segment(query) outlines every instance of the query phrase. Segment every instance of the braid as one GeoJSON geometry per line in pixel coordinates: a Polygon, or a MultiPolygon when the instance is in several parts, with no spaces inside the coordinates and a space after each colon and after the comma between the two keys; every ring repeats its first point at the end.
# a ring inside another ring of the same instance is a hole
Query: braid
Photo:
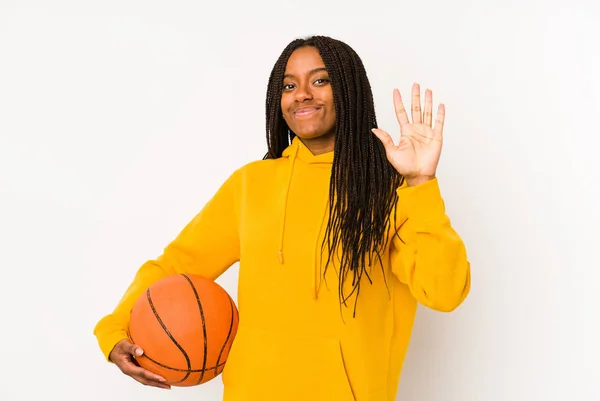
{"type": "Polygon", "coordinates": [[[377,124],[371,88],[363,63],[355,51],[346,43],[324,36],[314,36],[307,39],[296,39],[286,47],[276,62],[269,79],[266,101],[266,129],[268,149],[265,159],[280,157],[295,135],[290,131],[282,116],[280,102],[286,65],[291,53],[299,47],[312,46],[318,50],[330,76],[336,115],[336,129],[333,161],[329,191],[329,218],[321,250],[328,254],[325,272],[338,249],[342,249],[339,261],[339,293],[341,305],[346,305],[349,298],[354,297],[354,315],[363,277],[372,282],[367,268],[377,261],[381,265],[381,254],[387,245],[390,219],[395,220],[397,200],[396,188],[400,186],[404,179],[388,162],[383,145],[371,131],[377,124]],[[352,289],[349,294],[344,294],[344,284],[351,278],[352,289]]]}

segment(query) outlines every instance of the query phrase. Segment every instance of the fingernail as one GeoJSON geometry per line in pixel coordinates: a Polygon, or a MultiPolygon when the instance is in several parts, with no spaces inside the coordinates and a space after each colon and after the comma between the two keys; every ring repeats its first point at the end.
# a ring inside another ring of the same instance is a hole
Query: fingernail
{"type": "Polygon", "coordinates": [[[141,356],[143,354],[143,350],[139,348],[137,348],[135,352],[135,353],[137,356],[141,356]]]}
{"type": "Polygon", "coordinates": [[[166,379],[162,377],[157,377],[158,381],[162,382],[166,382],[166,379]]]}

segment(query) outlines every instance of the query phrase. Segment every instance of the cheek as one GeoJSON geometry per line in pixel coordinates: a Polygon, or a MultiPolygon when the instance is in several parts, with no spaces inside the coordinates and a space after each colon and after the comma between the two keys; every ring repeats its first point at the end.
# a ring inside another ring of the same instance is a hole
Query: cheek
{"type": "Polygon", "coordinates": [[[328,118],[331,119],[335,120],[336,116],[335,109],[335,105],[333,97],[333,93],[330,91],[328,94],[327,102],[328,106],[328,118]]]}
{"type": "Polygon", "coordinates": [[[283,96],[280,103],[281,113],[283,116],[283,118],[288,125],[290,124],[289,117],[289,110],[288,112],[289,106],[289,102],[286,102],[286,100],[283,96]]]}
{"type": "Polygon", "coordinates": [[[331,102],[329,107],[328,110],[328,120],[333,124],[335,123],[336,117],[335,105],[331,102]]]}
{"type": "Polygon", "coordinates": [[[280,104],[281,110],[285,113],[287,113],[290,106],[293,102],[294,101],[291,95],[287,93],[284,92],[281,96],[280,100],[280,104]]]}

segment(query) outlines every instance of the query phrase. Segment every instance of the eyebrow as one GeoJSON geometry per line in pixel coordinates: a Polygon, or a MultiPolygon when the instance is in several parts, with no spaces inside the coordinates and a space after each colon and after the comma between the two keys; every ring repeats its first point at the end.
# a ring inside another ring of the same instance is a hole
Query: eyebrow
{"type": "MultiPolygon", "coordinates": [[[[315,73],[323,71],[327,71],[328,70],[324,67],[321,67],[310,70],[308,74],[311,75],[315,74],[315,73]]],[[[284,74],[284,78],[292,78],[295,76],[292,74],[284,74]]]]}

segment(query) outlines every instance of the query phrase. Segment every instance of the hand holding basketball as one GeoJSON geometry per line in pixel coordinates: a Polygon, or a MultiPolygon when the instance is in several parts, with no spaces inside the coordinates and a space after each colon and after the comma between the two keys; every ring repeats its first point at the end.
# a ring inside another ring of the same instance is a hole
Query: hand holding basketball
{"type": "Polygon", "coordinates": [[[142,349],[128,340],[121,340],[113,349],[109,355],[109,359],[126,375],[145,385],[157,387],[165,389],[170,389],[170,385],[166,384],[165,379],[139,366],[136,362],[134,356],[141,356],[143,353],[142,349]]]}

